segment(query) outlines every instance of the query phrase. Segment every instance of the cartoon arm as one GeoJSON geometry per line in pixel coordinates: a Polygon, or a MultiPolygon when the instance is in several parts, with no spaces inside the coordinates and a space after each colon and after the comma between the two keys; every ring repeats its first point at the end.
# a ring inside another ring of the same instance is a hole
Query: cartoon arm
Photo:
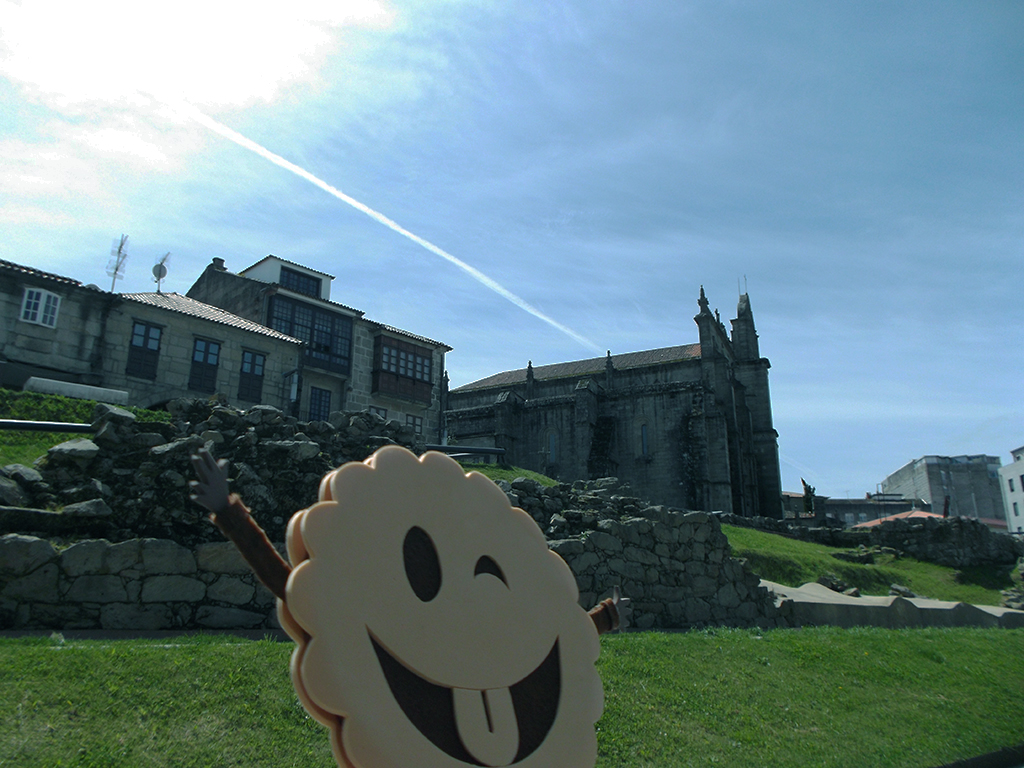
{"type": "Polygon", "coordinates": [[[630,599],[621,597],[619,587],[615,586],[613,590],[613,596],[602,601],[592,609],[588,613],[595,625],[599,634],[605,633],[627,628],[631,617],[630,599]]]}
{"type": "Polygon", "coordinates": [[[291,569],[274,547],[237,494],[228,494],[227,460],[216,461],[207,448],[200,448],[191,460],[199,480],[190,482],[190,499],[210,511],[210,519],[236,547],[260,581],[278,598],[285,600],[285,586],[291,569]]]}

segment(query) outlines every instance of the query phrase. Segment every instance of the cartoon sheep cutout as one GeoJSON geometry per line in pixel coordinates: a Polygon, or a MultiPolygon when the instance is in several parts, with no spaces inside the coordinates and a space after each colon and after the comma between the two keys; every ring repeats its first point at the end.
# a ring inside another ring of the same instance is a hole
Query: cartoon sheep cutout
{"type": "Polygon", "coordinates": [[[334,756],[341,768],[454,768],[468,766],[520,766],[524,768],[590,768],[596,761],[595,723],[603,710],[603,690],[594,665],[599,653],[598,633],[619,627],[618,598],[605,600],[589,614],[579,607],[577,586],[568,565],[549,549],[537,524],[484,475],[469,473],[443,453],[427,453],[419,458],[404,448],[388,445],[361,463],[347,463],[321,480],[318,503],[293,515],[287,533],[288,566],[279,556],[236,495],[227,493],[226,465],[202,450],[193,460],[200,481],[193,484],[193,499],[211,511],[211,518],[238,547],[260,579],[277,595],[279,621],[296,643],[290,672],[298,697],[310,715],[329,729],[334,756]]]}

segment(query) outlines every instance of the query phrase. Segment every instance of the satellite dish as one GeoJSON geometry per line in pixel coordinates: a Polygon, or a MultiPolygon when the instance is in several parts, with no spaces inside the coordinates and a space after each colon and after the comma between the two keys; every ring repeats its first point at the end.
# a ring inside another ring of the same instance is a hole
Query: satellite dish
{"type": "Polygon", "coordinates": [[[152,270],[156,284],[157,282],[157,293],[160,293],[160,286],[161,282],[166,276],[168,272],[166,263],[170,255],[169,251],[155,264],[152,270]]]}

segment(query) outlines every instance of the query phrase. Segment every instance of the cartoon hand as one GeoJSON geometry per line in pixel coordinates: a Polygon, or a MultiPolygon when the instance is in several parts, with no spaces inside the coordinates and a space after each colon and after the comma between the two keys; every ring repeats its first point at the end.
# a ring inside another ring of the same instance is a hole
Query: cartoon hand
{"type": "Polygon", "coordinates": [[[632,616],[632,610],[630,606],[631,599],[622,597],[619,586],[614,586],[613,591],[612,600],[618,613],[619,621],[618,629],[621,631],[629,627],[632,616]]]}
{"type": "Polygon", "coordinates": [[[227,470],[229,462],[225,459],[218,461],[213,458],[208,449],[204,447],[200,449],[190,458],[199,480],[190,482],[190,497],[193,501],[207,509],[215,515],[224,511],[229,506],[227,470]]]}

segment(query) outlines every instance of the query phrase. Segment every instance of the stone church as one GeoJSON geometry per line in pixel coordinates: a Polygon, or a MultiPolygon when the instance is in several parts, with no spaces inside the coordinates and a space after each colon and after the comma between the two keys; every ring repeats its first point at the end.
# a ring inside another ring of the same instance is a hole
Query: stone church
{"type": "Polygon", "coordinates": [[[699,343],[535,367],[502,372],[449,391],[446,416],[449,439],[461,445],[504,448],[506,462],[566,481],[614,476],[630,484],[635,495],[650,501],[693,510],[724,511],[742,515],[782,517],[778,435],[773,426],[768,381],[769,360],[761,357],[748,295],[741,294],[730,334],[708,303],[702,287],[695,321],[699,330],[699,343]]]}

